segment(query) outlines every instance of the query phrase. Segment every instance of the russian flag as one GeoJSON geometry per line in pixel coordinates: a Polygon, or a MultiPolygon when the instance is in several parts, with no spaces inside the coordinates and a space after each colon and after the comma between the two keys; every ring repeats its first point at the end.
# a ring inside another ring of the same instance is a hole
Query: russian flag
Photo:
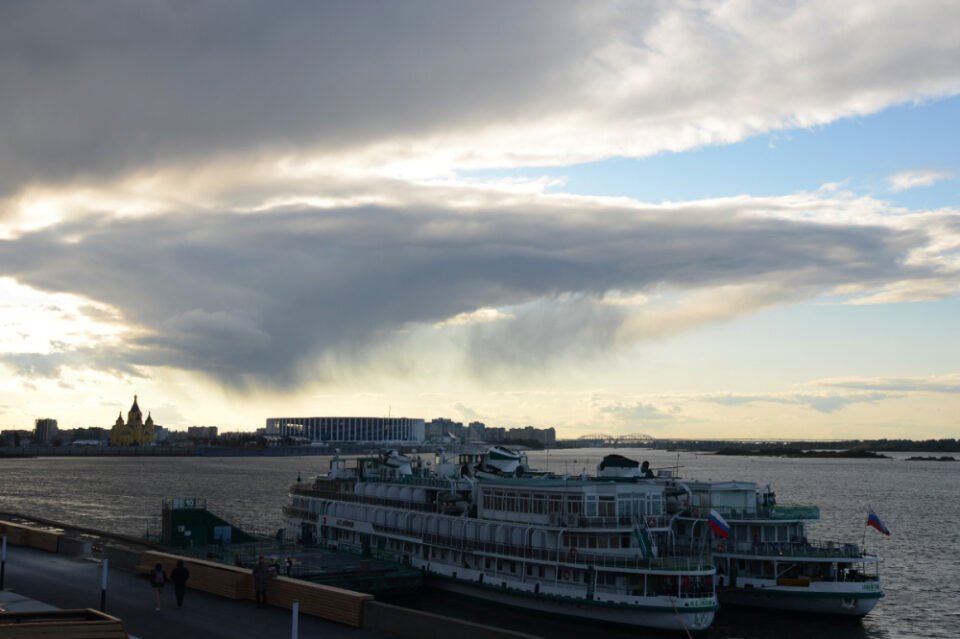
{"type": "Polygon", "coordinates": [[[885,535],[889,536],[890,532],[885,525],[880,519],[876,513],[870,507],[868,518],[866,524],[873,527],[885,535]]]}
{"type": "Polygon", "coordinates": [[[711,509],[709,516],[708,523],[718,537],[727,538],[731,527],[715,509],[711,509]]]}

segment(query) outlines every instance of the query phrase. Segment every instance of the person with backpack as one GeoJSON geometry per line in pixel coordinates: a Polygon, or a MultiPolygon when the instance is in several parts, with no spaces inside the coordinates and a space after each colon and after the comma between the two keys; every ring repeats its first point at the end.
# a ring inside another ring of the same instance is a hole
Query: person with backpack
{"type": "Polygon", "coordinates": [[[162,589],[167,580],[167,575],[163,569],[162,564],[158,562],[153,570],[150,574],[150,582],[153,590],[154,602],[156,611],[160,611],[162,589]]]}
{"type": "Polygon", "coordinates": [[[186,586],[186,582],[189,578],[189,571],[185,566],[183,560],[177,560],[177,564],[170,574],[170,579],[173,583],[178,607],[182,607],[183,599],[186,586]]]}

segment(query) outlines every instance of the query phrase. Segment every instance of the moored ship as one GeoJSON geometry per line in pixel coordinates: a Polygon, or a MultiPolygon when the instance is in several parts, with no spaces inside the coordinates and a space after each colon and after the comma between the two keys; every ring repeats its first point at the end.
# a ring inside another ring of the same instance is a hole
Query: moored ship
{"type": "Polygon", "coordinates": [[[291,503],[284,509],[288,530],[305,543],[391,558],[421,569],[430,582],[445,589],[520,608],[599,621],[671,630],[703,630],[711,624],[718,606],[715,588],[715,569],[708,558],[673,554],[665,483],[649,481],[599,482],[589,476],[555,476],[530,470],[524,454],[498,447],[488,451],[447,456],[440,453],[433,460],[390,454],[332,459],[329,473],[290,487],[291,503]]]}
{"type": "MultiPolygon", "coordinates": [[[[742,481],[683,481],[664,470],[654,480],[665,485],[667,498],[666,511],[671,514],[671,528],[675,533],[676,553],[710,557],[717,570],[717,592],[721,604],[816,613],[859,618],[870,612],[883,595],[878,558],[855,543],[808,539],[807,525],[820,520],[817,506],[788,506],[778,504],[770,487],[742,481]]],[[[598,469],[598,477],[648,477],[652,474],[638,469],[625,472],[624,466],[637,466],[636,462],[616,461],[614,472],[598,469]]]]}

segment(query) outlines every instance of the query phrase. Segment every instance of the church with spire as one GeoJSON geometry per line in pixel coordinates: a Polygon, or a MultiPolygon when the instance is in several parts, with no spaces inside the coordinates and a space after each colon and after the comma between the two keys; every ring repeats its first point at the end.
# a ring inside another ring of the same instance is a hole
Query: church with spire
{"type": "Polygon", "coordinates": [[[135,395],[133,404],[128,412],[127,420],[125,424],[121,412],[111,430],[110,437],[110,446],[148,445],[154,443],[154,423],[149,412],[145,422],[142,418],[142,413],[137,402],[137,396],[135,395]]]}

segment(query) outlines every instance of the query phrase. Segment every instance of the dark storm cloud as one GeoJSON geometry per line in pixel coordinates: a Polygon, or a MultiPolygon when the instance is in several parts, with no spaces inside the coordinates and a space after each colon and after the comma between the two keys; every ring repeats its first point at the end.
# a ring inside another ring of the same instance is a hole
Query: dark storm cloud
{"type": "MultiPolygon", "coordinates": [[[[93,364],[106,369],[124,369],[134,365],[166,366],[203,372],[231,386],[252,383],[289,387],[316,373],[318,357],[336,356],[352,363],[363,361],[372,347],[397,339],[394,333],[407,327],[429,325],[483,307],[520,307],[514,320],[464,327],[472,365],[478,370],[489,364],[521,369],[541,367],[560,354],[609,347],[624,314],[621,308],[593,303],[610,291],[642,291],[661,284],[679,290],[758,282],[783,288],[783,299],[793,299],[796,289],[817,290],[845,283],[876,284],[904,277],[915,279],[930,275],[924,268],[903,266],[903,255],[925,242],[925,235],[874,226],[845,226],[740,217],[725,209],[623,209],[584,204],[579,210],[564,206],[493,207],[468,213],[440,209],[361,207],[326,210],[283,210],[260,214],[173,215],[121,220],[105,217],[73,220],[0,242],[0,272],[36,289],[74,293],[115,308],[141,332],[116,353],[118,362],[93,364]]],[[[45,371],[34,355],[31,370],[45,371]]]]}
{"type": "Polygon", "coordinates": [[[435,129],[511,117],[543,107],[558,91],[572,98],[577,85],[573,62],[598,45],[599,32],[589,29],[591,9],[568,3],[512,3],[500,5],[454,2],[133,2],[3,2],[0,13],[0,194],[33,181],[54,181],[214,156],[221,153],[320,145],[328,149],[360,145],[398,135],[419,135],[435,129]]]}
{"type": "Polygon", "coordinates": [[[12,1],[0,3],[0,197],[34,184],[88,180],[175,165],[199,165],[226,156],[367,149],[374,143],[396,142],[412,156],[449,145],[459,162],[472,155],[480,165],[561,164],[618,155],[638,156],[739,139],[772,129],[820,124],[851,115],[871,113],[895,103],[955,93],[960,85],[960,48],[953,27],[960,18],[960,8],[951,3],[875,3],[852,12],[835,3],[698,3],[517,1],[503,2],[140,1],[136,2],[12,1]]]}

